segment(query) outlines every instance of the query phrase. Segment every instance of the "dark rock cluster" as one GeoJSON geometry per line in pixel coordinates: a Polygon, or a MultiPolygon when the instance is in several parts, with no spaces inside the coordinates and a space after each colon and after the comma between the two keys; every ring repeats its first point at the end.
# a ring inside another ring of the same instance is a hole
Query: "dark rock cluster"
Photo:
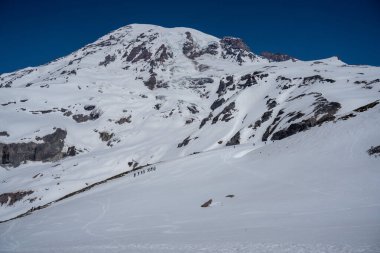
{"type": "Polygon", "coordinates": [[[66,154],[62,152],[64,145],[64,141],[68,132],[59,128],[57,128],[54,133],[45,136],[40,138],[44,143],[27,142],[29,143],[11,143],[7,144],[3,143],[0,143],[0,152],[1,158],[0,165],[8,165],[16,167],[20,165],[22,162],[31,161],[44,161],[42,162],[58,160],[66,155],[66,154]]]}
{"type": "Polygon", "coordinates": [[[190,59],[194,60],[196,58],[201,56],[205,54],[215,55],[218,53],[217,48],[218,50],[218,46],[217,42],[209,44],[208,46],[204,48],[200,48],[200,47],[194,40],[190,32],[186,32],[186,41],[183,45],[182,51],[184,55],[190,59]]]}
{"type": "Polygon", "coordinates": [[[233,118],[233,113],[235,110],[235,102],[232,102],[226,106],[220,113],[213,118],[212,123],[213,124],[215,124],[219,119],[221,116],[221,119],[219,120],[223,121],[227,122],[233,118]]]}
{"type": "Polygon", "coordinates": [[[250,50],[248,46],[239,38],[227,37],[225,37],[220,40],[220,43],[223,51],[222,52],[222,57],[226,59],[231,58],[236,59],[237,62],[241,65],[246,60],[243,58],[248,58],[252,60],[256,57],[255,56],[250,50]]]}
{"type": "Polygon", "coordinates": [[[238,131],[226,144],[226,146],[237,145],[241,144],[240,143],[240,131],[238,131]]]}
{"type": "MultiPolygon", "coordinates": [[[[227,88],[228,88],[233,85],[234,81],[234,80],[233,76],[228,76],[220,80],[219,86],[217,92],[216,92],[219,96],[219,97],[223,95],[227,92],[227,88]]],[[[230,89],[234,89],[233,87],[230,89]]]]}
{"type": "Polygon", "coordinates": [[[292,123],[291,125],[284,129],[279,130],[272,135],[271,140],[280,140],[297,133],[303,131],[307,130],[313,127],[318,126],[326,122],[335,120],[335,114],[341,107],[340,103],[324,101],[317,104],[314,110],[314,115],[309,118],[296,123],[292,123]]]}
{"type": "Polygon", "coordinates": [[[375,157],[380,156],[380,145],[378,146],[372,146],[367,152],[368,154],[372,156],[373,154],[375,157]]]}
{"type": "Polygon", "coordinates": [[[0,195],[0,205],[7,205],[11,206],[16,202],[20,201],[21,200],[25,197],[32,194],[34,192],[30,190],[28,191],[23,191],[8,193],[4,193],[0,195]]]}
{"type": "Polygon", "coordinates": [[[100,61],[99,66],[103,66],[105,67],[112,62],[116,60],[116,55],[107,55],[104,60],[104,61],[101,62],[100,61]]]}
{"type": "Polygon", "coordinates": [[[273,53],[266,51],[265,51],[260,54],[260,55],[265,58],[269,60],[271,62],[278,62],[287,61],[289,60],[296,61],[296,59],[286,54],[277,53],[273,53]]]}

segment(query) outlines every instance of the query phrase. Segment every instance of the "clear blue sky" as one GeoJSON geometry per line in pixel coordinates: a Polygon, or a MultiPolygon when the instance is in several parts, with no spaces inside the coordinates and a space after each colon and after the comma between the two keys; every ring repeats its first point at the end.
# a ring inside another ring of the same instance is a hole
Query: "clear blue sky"
{"type": "Polygon", "coordinates": [[[154,24],[169,27],[181,26],[194,28],[218,37],[231,36],[243,38],[253,51],[258,53],[262,51],[282,52],[304,60],[320,59],[336,55],[349,64],[367,64],[380,66],[380,0],[359,0],[355,1],[327,0],[266,0],[260,1],[226,0],[154,1],[142,0],[138,1],[118,0],[67,0],[63,1],[53,0],[48,1],[16,0],[0,0],[0,73],[8,72],[29,66],[36,66],[68,54],[103,35],[122,26],[132,23],[154,24]]]}

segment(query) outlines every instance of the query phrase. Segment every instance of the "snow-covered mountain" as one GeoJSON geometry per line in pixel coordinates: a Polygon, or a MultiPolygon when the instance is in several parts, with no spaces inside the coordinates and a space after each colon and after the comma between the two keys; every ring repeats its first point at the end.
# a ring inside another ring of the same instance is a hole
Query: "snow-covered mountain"
{"type": "MultiPolygon", "coordinates": [[[[112,217],[121,217],[120,208],[127,208],[129,216],[122,219],[126,223],[131,222],[134,229],[146,225],[143,235],[149,237],[148,227],[160,234],[167,218],[158,218],[155,230],[152,221],[140,224],[138,219],[128,218],[143,212],[146,218],[155,206],[174,204],[170,210],[154,211],[154,215],[173,215],[178,223],[187,219],[197,219],[199,223],[183,227],[166,227],[164,233],[188,233],[193,236],[190,231],[207,230],[202,224],[200,198],[221,198],[210,203],[215,212],[224,207],[220,214],[206,214],[205,223],[209,223],[212,231],[221,230],[220,238],[240,229],[246,219],[257,221],[263,214],[266,220],[264,227],[273,219],[280,219],[284,226],[295,224],[306,227],[308,216],[298,223],[282,217],[286,213],[310,213],[319,207],[325,213],[332,209],[353,210],[344,221],[331,222],[342,212],[322,215],[312,226],[332,222],[335,227],[343,224],[371,226],[377,219],[377,226],[359,230],[341,239],[344,244],[355,235],[361,235],[368,247],[374,240],[368,234],[379,233],[380,169],[380,134],[378,130],[380,119],[380,67],[346,65],[336,57],[313,61],[301,61],[286,55],[266,53],[260,56],[252,52],[241,39],[229,37],[220,39],[189,28],[164,28],[159,26],[134,24],[120,28],[77,51],[47,64],[0,75],[0,179],[0,220],[5,222],[0,225],[4,240],[0,239],[0,250],[24,250],[8,239],[11,232],[26,241],[30,232],[24,231],[22,224],[30,224],[30,229],[39,229],[35,219],[48,231],[52,221],[46,223],[43,219],[57,215],[70,224],[65,212],[75,213],[83,200],[91,203],[82,207],[86,211],[74,220],[83,218],[95,200],[108,210],[112,200],[110,215],[96,228],[104,230],[112,217]],[[237,219],[218,226],[219,221],[236,214],[247,213],[247,218],[237,219]],[[24,218],[6,221],[25,214],[32,214],[24,218]],[[237,195],[237,198],[224,198],[223,194],[237,195]],[[83,198],[79,193],[90,190],[83,198]],[[363,214],[368,218],[362,220],[357,217],[363,214]]],[[[251,228],[243,237],[246,243],[255,231],[253,222],[251,228]]],[[[42,244],[30,245],[26,244],[28,248],[41,252],[42,244]]],[[[89,244],[93,238],[88,235],[83,240],[89,244]]],[[[252,244],[248,249],[261,246],[252,244]]],[[[315,234],[321,236],[324,229],[315,234]]],[[[264,232],[259,238],[266,239],[264,232]]],[[[84,249],[94,252],[94,248],[84,249]]]]}

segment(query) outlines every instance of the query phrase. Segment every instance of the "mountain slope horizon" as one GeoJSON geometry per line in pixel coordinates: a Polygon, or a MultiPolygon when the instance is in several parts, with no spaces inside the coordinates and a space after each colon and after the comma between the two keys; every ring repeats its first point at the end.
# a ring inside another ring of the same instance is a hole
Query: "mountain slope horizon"
{"type": "MultiPolygon", "coordinates": [[[[378,171],[380,146],[378,133],[380,93],[380,67],[348,65],[335,57],[311,61],[303,61],[287,55],[266,53],[262,55],[255,54],[240,38],[228,37],[218,38],[190,28],[168,28],[152,25],[132,24],[120,28],[68,55],[43,65],[0,75],[0,152],[1,156],[0,213],[0,227],[6,237],[1,243],[8,252],[33,248],[30,244],[19,244],[29,236],[20,230],[24,221],[33,228],[46,217],[59,217],[64,220],[65,207],[73,212],[82,198],[86,200],[81,208],[88,211],[92,208],[92,198],[97,203],[105,203],[107,190],[113,196],[120,190],[126,200],[112,197],[114,202],[121,202],[109,212],[121,219],[121,213],[114,213],[116,209],[136,204],[130,214],[134,218],[141,211],[147,218],[154,202],[162,197],[163,209],[178,219],[174,230],[167,230],[164,219],[158,219],[158,234],[173,234],[172,240],[182,233],[194,236],[193,229],[208,230],[200,224],[188,227],[179,225],[185,219],[201,219],[202,203],[194,207],[204,193],[205,203],[216,215],[216,222],[209,216],[205,222],[224,231],[244,229],[244,217],[236,220],[235,228],[228,222],[216,225],[231,215],[253,212],[269,212],[263,227],[272,231],[258,236],[263,243],[268,238],[284,242],[284,253],[295,237],[280,236],[271,230],[271,219],[275,219],[276,204],[264,204],[272,199],[279,201],[279,207],[295,213],[310,213],[319,206],[326,212],[339,209],[356,210],[346,214],[348,221],[339,218],[334,227],[359,226],[363,213],[357,209],[363,206],[369,217],[364,222],[366,228],[378,218],[378,171]],[[226,197],[237,202],[237,206],[223,209],[226,200],[214,200],[211,192],[235,196],[226,197]],[[281,191],[294,208],[289,208],[275,196],[281,191]],[[167,209],[171,199],[186,208],[167,209]],[[18,243],[7,242],[12,229],[13,225],[18,243]],[[192,186],[198,189],[183,201],[180,195],[191,191],[192,186]],[[142,199],[136,200],[137,189],[142,190],[142,199]],[[351,193],[353,197],[342,197],[345,190],[351,193]],[[263,198],[255,197],[255,191],[264,193],[263,198]],[[363,164],[362,174],[354,169],[363,164]],[[230,188],[228,181],[233,178],[236,182],[230,188]],[[258,200],[261,211],[254,209],[258,200]],[[343,181],[334,186],[334,179],[343,181]],[[237,167],[236,176],[230,169],[237,167]],[[356,187],[367,183],[361,190],[356,187]],[[246,189],[252,196],[244,195],[246,189]]],[[[358,235],[351,252],[360,252],[362,246],[377,249],[377,245],[369,235],[380,231],[376,224],[370,229],[359,229],[341,239],[342,245],[358,235]]],[[[89,246],[97,236],[89,236],[88,226],[103,219],[97,229],[106,229],[111,222],[106,214],[111,206],[100,204],[94,209],[105,212],[78,230],[88,232],[83,238],[89,246]]],[[[334,234],[326,225],[342,213],[333,211],[333,215],[320,215],[322,229],[315,235],[321,236],[325,231],[330,237],[334,234]]],[[[262,233],[252,222],[250,231],[242,242],[236,237],[226,247],[234,247],[235,243],[249,243],[248,237],[262,233]]],[[[283,233],[290,224],[308,227],[306,220],[289,220],[287,215],[281,218],[283,233]]],[[[111,240],[103,234],[100,247],[83,249],[88,252],[101,251],[111,240]]],[[[157,244],[164,243],[164,238],[151,236],[146,227],[142,233],[157,244]]],[[[296,242],[314,245],[312,236],[296,242]]],[[[37,243],[35,251],[53,249],[37,243]]],[[[215,242],[228,235],[216,232],[215,242]]],[[[122,218],[125,225],[138,219],[122,218]]],[[[322,236],[321,243],[334,243],[322,236]]],[[[315,252],[325,252],[327,246],[322,246],[315,252]]],[[[141,252],[148,251],[140,240],[141,252]]],[[[177,251],[191,251],[182,245],[177,251]]],[[[247,246],[248,252],[260,245],[247,246]]],[[[147,228],[156,223],[148,219],[147,228]]],[[[335,252],[344,252],[340,245],[335,252]]],[[[201,245],[201,237],[194,244],[201,245]]],[[[81,252],[79,243],[75,250],[81,252]]],[[[309,228],[319,225],[314,222],[309,228]]]]}

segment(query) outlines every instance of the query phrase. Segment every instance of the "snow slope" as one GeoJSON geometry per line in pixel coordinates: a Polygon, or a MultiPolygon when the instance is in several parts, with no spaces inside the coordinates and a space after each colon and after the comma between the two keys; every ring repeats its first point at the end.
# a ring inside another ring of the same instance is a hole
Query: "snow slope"
{"type": "Polygon", "coordinates": [[[136,177],[130,175],[120,178],[20,219],[1,224],[0,251],[5,252],[238,252],[379,252],[380,218],[380,172],[378,159],[369,157],[363,150],[380,138],[377,128],[380,120],[369,113],[364,113],[351,121],[323,126],[256,149],[248,144],[235,147],[228,147],[158,164],[155,170],[136,177]],[[205,209],[199,206],[210,199],[214,201],[205,209]],[[233,198],[224,197],[233,194],[233,198]]]}
{"type": "Polygon", "coordinates": [[[0,75],[0,235],[0,251],[49,251],[66,252],[123,251],[206,251],[313,252],[377,252],[376,237],[380,238],[378,223],[379,185],[378,180],[379,157],[366,152],[372,147],[379,146],[380,71],[379,67],[347,65],[335,57],[314,61],[291,60],[280,62],[271,61],[255,54],[240,39],[228,37],[220,39],[189,28],[164,28],[159,26],[134,24],[120,28],[71,54],[44,65],[0,75]],[[59,202],[54,201],[121,173],[126,175],[59,202]],[[155,164],[156,170],[137,177],[126,173],[148,164],[155,164]],[[213,199],[212,208],[199,208],[209,198],[213,199]],[[225,198],[229,194],[235,194],[234,198],[225,198]],[[26,213],[31,215],[13,219],[26,213]],[[51,245],[42,238],[50,238],[51,245]]]}

